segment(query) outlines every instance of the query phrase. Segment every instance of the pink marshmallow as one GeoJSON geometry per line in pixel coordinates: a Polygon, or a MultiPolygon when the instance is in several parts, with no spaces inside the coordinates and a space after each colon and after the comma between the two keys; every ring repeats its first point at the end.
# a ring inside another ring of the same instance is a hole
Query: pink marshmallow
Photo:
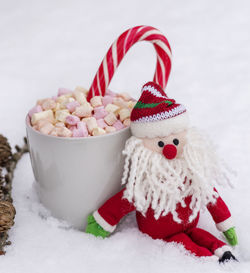
{"type": "Polygon", "coordinates": [[[72,115],[68,115],[65,120],[67,124],[72,125],[76,125],[80,120],[80,118],[76,116],[72,115]]]}
{"type": "Polygon", "coordinates": [[[104,108],[104,106],[102,106],[94,108],[94,115],[93,115],[96,119],[100,119],[105,117],[108,113],[104,108]]]}
{"type": "Polygon", "coordinates": [[[112,96],[112,97],[116,96],[116,93],[113,92],[109,89],[106,90],[106,95],[112,96]]]}
{"type": "Polygon", "coordinates": [[[102,97],[102,102],[105,107],[107,104],[112,104],[113,102],[113,96],[108,95],[104,95],[106,96],[102,97]]]}
{"type": "Polygon", "coordinates": [[[81,130],[76,128],[74,130],[73,128],[72,135],[74,137],[85,137],[85,136],[81,130]]]}
{"type": "Polygon", "coordinates": [[[76,107],[80,106],[80,103],[77,101],[71,101],[73,102],[68,102],[70,103],[66,104],[67,109],[71,112],[74,112],[76,108],[76,107]]]}
{"type": "Polygon", "coordinates": [[[123,123],[119,120],[117,120],[113,125],[114,128],[115,126],[116,130],[120,130],[124,128],[124,127],[123,123]]]}
{"type": "Polygon", "coordinates": [[[75,129],[77,129],[77,126],[73,125],[71,126],[69,126],[68,129],[70,129],[72,131],[75,129]]]}
{"type": "Polygon", "coordinates": [[[42,105],[37,105],[35,106],[30,110],[28,114],[30,118],[31,118],[33,114],[40,112],[44,111],[43,110],[41,106],[42,105]]]}
{"type": "Polygon", "coordinates": [[[103,129],[108,126],[105,122],[104,119],[98,119],[97,121],[98,127],[102,128],[103,129]]]}
{"type": "Polygon", "coordinates": [[[77,129],[80,133],[82,137],[86,137],[88,136],[88,132],[87,127],[85,122],[81,122],[81,121],[77,123],[77,129]]]}
{"type": "Polygon", "coordinates": [[[59,88],[58,91],[58,96],[60,96],[71,93],[73,92],[69,89],[65,88],[59,88]]]}

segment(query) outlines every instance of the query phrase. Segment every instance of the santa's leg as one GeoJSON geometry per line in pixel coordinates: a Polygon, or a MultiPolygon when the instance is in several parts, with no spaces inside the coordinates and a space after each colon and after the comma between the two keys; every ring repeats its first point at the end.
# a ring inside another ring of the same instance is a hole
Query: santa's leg
{"type": "MultiPolygon", "coordinates": [[[[219,257],[220,259],[223,257],[224,253],[227,253],[231,251],[231,247],[227,245],[222,241],[218,239],[214,236],[208,232],[202,229],[198,228],[193,228],[193,229],[186,231],[187,235],[197,244],[201,246],[206,248],[215,255],[219,257]]],[[[234,257],[233,254],[232,257],[234,257]]]]}
{"type": "Polygon", "coordinates": [[[174,242],[182,244],[185,248],[186,249],[191,252],[197,256],[201,257],[202,256],[213,256],[213,254],[206,248],[198,245],[194,242],[191,239],[187,234],[183,233],[179,233],[165,239],[164,240],[168,242],[174,242]]]}

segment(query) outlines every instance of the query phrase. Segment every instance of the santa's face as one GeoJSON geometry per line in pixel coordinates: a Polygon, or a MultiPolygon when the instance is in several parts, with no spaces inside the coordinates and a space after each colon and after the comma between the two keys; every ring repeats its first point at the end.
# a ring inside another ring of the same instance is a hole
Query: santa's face
{"type": "Polygon", "coordinates": [[[139,138],[132,136],[126,143],[123,153],[126,157],[122,180],[122,184],[126,184],[126,189],[124,193],[124,197],[135,204],[137,210],[145,214],[147,210],[150,206],[154,210],[156,219],[171,212],[175,221],[180,221],[176,212],[176,207],[178,203],[185,207],[184,199],[188,196],[192,196],[192,201],[190,205],[193,212],[189,220],[192,221],[198,215],[201,206],[216,201],[216,193],[214,190],[216,183],[221,184],[227,184],[225,168],[222,166],[215,153],[210,142],[197,130],[191,128],[181,132],[164,137],[148,138],[139,138]],[[192,183],[187,183],[184,181],[192,181],[192,183]]]}
{"type": "Polygon", "coordinates": [[[176,134],[172,134],[168,136],[163,137],[149,138],[142,138],[142,142],[144,146],[154,152],[160,153],[160,154],[164,155],[167,159],[171,160],[175,158],[181,158],[183,153],[183,148],[185,145],[187,141],[187,132],[186,130],[176,134]]]}

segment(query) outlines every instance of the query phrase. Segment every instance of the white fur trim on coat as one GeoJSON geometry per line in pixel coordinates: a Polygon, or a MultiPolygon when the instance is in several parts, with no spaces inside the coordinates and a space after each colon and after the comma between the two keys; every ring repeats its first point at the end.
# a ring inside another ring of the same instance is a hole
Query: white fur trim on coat
{"type": "Polygon", "coordinates": [[[216,224],[217,229],[222,232],[224,232],[233,227],[234,227],[234,226],[233,222],[232,217],[230,217],[225,220],[221,222],[216,224]]]}
{"type": "Polygon", "coordinates": [[[115,230],[116,226],[116,225],[113,226],[108,223],[99,213],[100,212],[96,211],[93,214],[93,216],[98,224],[106,231],[111,233],[115,230]]]}
{"type": "Polygon", "coordinates": [[[188,129],[189,123],[189,118],[187,112],[184,112],[177,116],[161,120],[159,120],[148,122],[131,122],[131,129],[132,135],[133,135],[140,138],[148,137],[149,138],[162,137],[169,136],[167,135],[178,133],[186,129],[188,129]]]}
{"type": "Polygon", "coordinates": [[[232,253],[232,248],[230,246],[226,245],[223,246],[218,248],[214,251],[214,255],[218,256],[220,259],[226,251],[231,251],[232,253]]]}

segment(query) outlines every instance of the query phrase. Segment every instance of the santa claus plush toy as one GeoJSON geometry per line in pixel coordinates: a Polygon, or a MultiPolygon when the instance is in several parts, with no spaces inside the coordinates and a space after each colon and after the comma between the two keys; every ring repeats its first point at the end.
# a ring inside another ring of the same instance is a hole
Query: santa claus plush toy
{"type": "Polygon", "coordinates": [[[162,239],[167,242],[174,242],[182,244],[186,249],[197,256],[207,256],[218,257],[219,263],[228,260],[236,260],[231,251],[231,247],[208,232],[197,227],[200,211],[204,206],[208,209],[219,231],[223,232],[230,245],[237,245],[237,238],[229,209],[219,195],[215,188],[216,184],[222,185],[228,182],[225,175],[225,169],[216,155],[210,143],[196,130],[189,127],[189,118],[185,107],[167,96],[160,86],[153,82],[149,82],[143,86],[141,96],[131,113],[131,127],[132,137],[127,140],[123,153],[126,157],[122,181],[126,186],[119,192],[107,201],[96,211],[88,217],[86,232],[98,236],[106,237],[115,230],[116,226],[123,217],[132,211],[136,211],[136,218],[140,231],[147,234],[155,239],[162,239]]]}

